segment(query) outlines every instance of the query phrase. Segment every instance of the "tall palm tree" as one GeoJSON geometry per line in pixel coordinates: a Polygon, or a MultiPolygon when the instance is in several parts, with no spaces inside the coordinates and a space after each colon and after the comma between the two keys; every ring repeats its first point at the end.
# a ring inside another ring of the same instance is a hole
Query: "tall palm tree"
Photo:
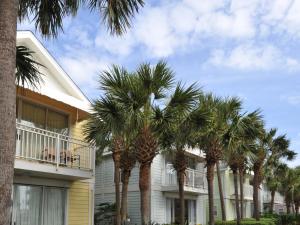
{"type": "Polygon", "coordinates": [[[170,68],[163,62],[161,61],[152,67],[150,64],[141,64],[135,73],[127,79],[126,86],[122,87],[121,83],[118,79],[112,82],[110,80],[102,82],[102,86],[105,90],[109,91],[118,102],[126,108],[127,114],[130,121],[134,121],[136,130],[139,132],[135,139],[135,144],[136,158],[140,165],[139,178],[139,185],[141,197],[141,212],[142,224],[148,224],[150,220],[149,208],[150,204],[150,173],[152,161],[159,151],[158,135],[154,132],[155,124],[157,123],[155,115],[155,110],[160,102],[162,100],[166,97],[166,93],[173,86],[174,75],[170,68]]]}
{"type": "Polygon", "coordinates": [[[265,172],[267,179],[267,184],[271,190],[271,194],[270,211],[273,212],[274,201],[275,193],[279,186],[278,179],[275,178],[274,175],[275,173],[277,177],[285,168],[285,166],[280,163],[280,159],[284,158],[287,160],[293,160],[295,157],[296,153],[293,151],[289,149],[290,145],[290,141],[287,139],[286,135],[280,135],[275,138],[272,139],[270,147],[269,155],[265,164],[264,169],[265,167],[265,172]]]}
{"type": "Polygon", "coordinates": [[[106,96],[99,99],[94,102],[92,106],[93,106],[94,113],[92,113],[85,127],[85,132],[87,140],[94,144],[98,149],[99,153],[103,151],[103,149],[108,149],[112,151],[112,156],[114,163],[114,172],[116,211],[116,225],[121,225],[120,206],[121,201],[120,196],[120,174],[121,154],[124,150],[126,130],[126,121],[125,110],[110,96],[107,93],[106,96]]]}
{"type": "MultiPolygon", "coordinates": [[[[201,95],[200,101],[199,108],[204,111],[209,113],[210,117],[208,124],[203,130],[202,126],[198,128],[199,130],[197,140],[200,149],[204,151],[205,155],[207,172],[208,189],[209,205],[209,224],[212,225],[214,224],[214,215],[213,211],[214,205],[214,189],[213,184],[215,168],[216,163],[222,158],[224,151],[224,136],[227,131],[227,121],[229,114],[236,110],[239,110],[240,106],[240,102],[235,98],[231,99],[223,99],[216,97],[211,94],[201,95]]],[[[198,124],[194,125],[197,127],[198,124]]]]}
{"type": "Polygon", "coordinates": [[[277,162],[273,162],[270,166],[270,163],[269,166],[265,167],[265,178],[268,189],[271,193],[271,198],[270,202],[269,211],[271,213],[273,213],[274,205],[275,193],[280,190],[281,184],[281,178],[283,177],[287,167],[287,165],[279,161],[275,161],[277,162]]]}
{"type": "Polygon", "coordinates": [[[257,221],[258,220],[260,219],[259,208],[259,201],[258,197],[259,191],[259,185],[260,187],[262,180],[263,182],[263,167],[268,154],[269,147],[272,140],[276,132],[276,129],[271,129],[268,133],[265,129],[260,136],[256,139],[252,146],[251,150],[254,155],[256,155],[256,157],[252,159],[251,163],[252,165],[252,169],[254,174],[253,179],[253,192],[254,212],[254,217],[257,221]]]}
{"type": "Polygon", "coordinates": [[[80,5],[84,3],[89,5],[93,10],[99,10],[104,21],[110,31],[117,34],[122,34],[130,24],[130,20],[144,3],[143,0],[117,0],[113,1],[107,0],[80,0],[66,1],[54,0],[50,1],[46,0],[41,1],[23,0],[0,0],[0,31],[1,35],[0,42],[0,118],[1,122],[0,126],[0,171],[3,171],[0,175],[0,211],[2,212],[0,216],[0,224],[9,224],[10,218],[9,214],[14,171],[15,140],[15,119],[16,97],[15,76],[16,54],[16,37],[17,19],[19,18],[21,21],[29,15],[33,16],[36,28],[45,36],[52,36],[56,37],[63,26],[63,17],[70,15],[75,15],[80,5]]]}
{"type": "Polygon", "coordinates": [[[85,132],[88,140],[93,142],[97,145],[101,152],[105,147],[109,147],[112,151],[112,156],[115,168],[114,173],[116,200],[116,223],[119,224],[126,221],[127,217],[127,196],[129,180],[131,172],[136,162],[136,158],[134,150],[134,143],[137,133],[135,121],[130,120],[130,115],[125,104],[122,104],[115,93],[124,92],[128,91],[133,77],[123,68],[114,65],[110,70],[103,71],[100,77],[100,87],[104,92],[104,97],[94,103],[93,106],[95,113],[92,114],[90,119],[86,126],[85,132]],[[120,181],[122,182],[122,201],[120,195],[120,181]],[[120,178],[120,169],[122,173],[122,177],[120,178]]]}
{"type": "MultiPolygon", "coordinates": [[[[226,145],[225,157],[229,166],[233,173],[234,179],[235,201],[236,212],[237,220],[237,224],[240,224],[241,220],[241,213],[243,210],[243,204],[240,209],[239,199],[238,188],[238,172],[240,167],[244,166],[244,158],[248,157],[250,152],[247,147],[249,141],[254,140],[260,131],[258,124],[259,124],[261,120],[261,116],[259,115],[259,111],[255,111],[246,115],[242,114],[238,111],[235,111],[231,116],[228,122],[228,131],[225,137],[225,147],[226,145]]],[[[243,176],[240,180],[240,193],[244,192],[243,191],[243,176]]]]}
{"type": "MultiPolygon", "coordinates": [[[[166,107],[162,110],[158,107],[156,108],[155,113],[158,122],[156,130],[159,134],[161,148],[168,152],[167,154],[173,155],[173,166],[176,171],[179,190],[180,207],[179,224],[182,225],[186,224],[185,217],[185,205],[184,190],[185,172],[187,167],[186,150],[187,146],[194,146],[193,133],[191,122],[191,112],[195,109],[199,94],[199,90],[193,85],[192,85],[185,89],[179,83],[176,88],[172,95],[170,100],[166,107]]],[[[203,125],[205,122],[205,115],[203,115],[203,125]]]]}

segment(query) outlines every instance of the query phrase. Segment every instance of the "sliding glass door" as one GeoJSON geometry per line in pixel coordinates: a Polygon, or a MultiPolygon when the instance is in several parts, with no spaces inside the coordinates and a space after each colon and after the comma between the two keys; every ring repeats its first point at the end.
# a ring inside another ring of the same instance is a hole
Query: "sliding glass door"
{"type": "Polygon", "coordinates": [[[13,200],[13,205],[12,224],[15,225],[65,225],[65,210],[66,194],[66,190],[62,188],[46,187],[41,186],[19,185],[14,185],[13,200]]]}
{"type": "MultiPolygon", "coordinates": [[[[172,224],[179,224],[180,220],[180,216],[179,218],[180,212],[180,204],[179,199],[167,198],[166,201],[166,222],[172,224]]],[[[185,220],[187,224],[191,225],[195,225],[196,223],[196,201],[194,200],[185,200],[185,220]]]]}

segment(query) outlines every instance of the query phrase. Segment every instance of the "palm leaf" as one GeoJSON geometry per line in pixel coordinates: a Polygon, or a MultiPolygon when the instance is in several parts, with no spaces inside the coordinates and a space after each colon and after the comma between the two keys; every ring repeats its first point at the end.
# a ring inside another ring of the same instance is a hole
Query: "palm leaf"
{"type": "Polygon", "coordinates": [[[35,88],[38,88],[39,85],[42,80],[42,75],[39,70],[39,67],[43,67],[44,66],[37,62],[32,58],[33,51],[29,50],[27,47],[23,46],[17,46],[16,55],[16,84],[24,87],[26,84],[35,88]]]}

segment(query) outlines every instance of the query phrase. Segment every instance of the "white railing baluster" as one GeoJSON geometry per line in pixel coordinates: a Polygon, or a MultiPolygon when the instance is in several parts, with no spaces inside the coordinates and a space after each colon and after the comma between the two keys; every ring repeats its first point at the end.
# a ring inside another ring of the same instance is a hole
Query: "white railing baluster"
{"type": "Polygon", "coordinates": [[[60,135],[57,135],[57,139],[56,152],[56,158],[55,156],[56,160],[56,165],[57,169],[58,169],[61,158],[60,160],[60,149],[59,151],[60,147],[60,135]]]}

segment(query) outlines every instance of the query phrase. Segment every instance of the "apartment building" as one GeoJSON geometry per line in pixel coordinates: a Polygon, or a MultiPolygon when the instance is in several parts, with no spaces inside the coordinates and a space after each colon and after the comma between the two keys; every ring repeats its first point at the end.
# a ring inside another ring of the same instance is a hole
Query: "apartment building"
{"type": "MultiPolygon", "coordinates": [[[[151,213],[151,221],[163,224],[169,224],[178,222],[179,211],[178,188],[176,174],[172,164],[171,158],[168,155],[160,154],[154,158],[151,169],[151,213]]],[[[185,197],[186,211],[185,216],[190,225],[199,224],[206,224],[206,209],[207,187],[204,164],[203,162],[204,158],[200,157],[198,153],[192,150],[187,152],[188,164],[188,168],[186,172],[186,177],[184,189],[185,191],[185,197]]],[[[114,172],[113,161],[110,153],[106,153],[100,165],[96,167],[95,201],[96,206],[97,204],[109,202],[111,203],[115,202],[114,185],[113,176],[114,172]]],[[[139,181],[139,169],[137,164],[132,173],[130,179],[128,197],[128,216],[129,224],[140,224],[141,219],[140,214],[140,195],[138,183],[139,181]]]]}
{"type": "Polygon", "coordinates": [[[89,114],[90,104],[88,100],[76,85],[34,35],[27,31],[17,32],[17,44],[26,46],[34,52],[34,59],[44,66],[39,68],[42,75],[43,82],[36,88],[27,86],[17,89],[16,132],[16,147],[15,170],[13,192],[12,225],[93,225],[94,203],[94,149],[83,140],[82,129],[82,124],[89,114]]]}
{"type": "MultiPolygon", "coordinates": [[[[236,219],[235,198],[234,191],[234,180],[232,172],[225,162],[220,164],[221,176],[221,180],[223,189],[225,205],[226,219],[231,220],[236,219]]],[[[246,219],[253,216],[254,205],[253,204],[253,187],[251,182],[253,175],[249,174],[245,174],[243,187],[244,191],[244,203],[243,214],[246,219]]],[[[259,210],[261,213],[268,212],[271,199],[271,194],[267,187],[265,183],[263,182],[259,189],[259,210]]],[[[214,203],[215,207],[215,216],[217,220],[221,220],[222,218],[218,185],[217,178],[215,173],[214,188],[214,197],[215,199],[214,203]]],[[[275,197],[274,212],[281,213],[285,211],[285,207],[284,198],[280,193],[276,192],[275,197]]],[[[240,187],[238,187],[238,192],[240,195],[240,187]]],[[[207,212],[208,215],[208,209],[207,212]]]]}

